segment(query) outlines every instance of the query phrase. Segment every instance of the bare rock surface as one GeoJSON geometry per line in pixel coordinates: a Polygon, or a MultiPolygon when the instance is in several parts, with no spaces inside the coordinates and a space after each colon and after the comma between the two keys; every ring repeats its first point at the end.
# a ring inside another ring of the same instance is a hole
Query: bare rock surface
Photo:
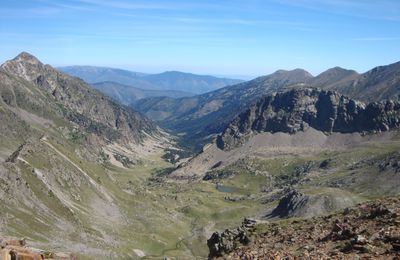
{"type": "MultiPolygon", "coordinates": [[[[346,209],[338,213],[309,219],[295,219],[269,223],[255,226],[249,243],[243,243],[223,254],[218,254],[210,249],[210,258],[222,257],[222,259],[398,259],[400,255],[400,197],[392,197],[359,204],[355,207],[346,209]]],[[[220,248],[225,248],[223,244],[220,248]]]]}
{"type": "Polygon", "coordinates": [[[325,133],[372,133],[386,131],[400,127],[400,103],[396,101],[390,101],[374,102],[366,105],[342,95],[337,92],[308,88],[302,89],[294,89],[286,92],[278,93],[263,98],[255,104],[235,118],[217,139],[217,144],[220,149],[227,150],[243,145],[253,133],[267,132],[274,133],[280,132],[293,134],[300,131],[304,131],[311,127],[325,133]]]}

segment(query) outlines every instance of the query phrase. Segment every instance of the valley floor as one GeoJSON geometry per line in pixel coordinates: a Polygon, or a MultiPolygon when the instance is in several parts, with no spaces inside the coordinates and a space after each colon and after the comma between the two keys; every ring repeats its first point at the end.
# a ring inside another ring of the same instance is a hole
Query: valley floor
{"type": "Polygon", "coordinates": [[[400,181],[400,144],[397,137],[389,143],[369,143],[348,149],[324,150],[311,154],[289,154],[264,158],[258,156],[246,157],[221,169],[211,170],[209,181],[178,181],[168,177],[173,166],[161,158],[162,153],[157,153],[123,167],[112,164],[110,160],[98,163],[83,160],[73,142],[61,142],[55,136],[25,144],[13,162],[4,162],[3,177],[23,180],[21,186],[3,187],[0,238],[26,238],[30,245],[48,250],[55,249],[75,253],[82,259],[158,259],[165,257],[184,259],[206,259],[209,252],[206,241],[214,231],[235,227],[246,217],[256,217],[260,219],[271,219],[285,217],[308,217],[342,209],[363,201],[399,193],[400,181]],[[282,197],[286,196],[289,189],[294,189],[305,196],[307,203],[289,209],[281,215],[271,215],[282,197]]]}

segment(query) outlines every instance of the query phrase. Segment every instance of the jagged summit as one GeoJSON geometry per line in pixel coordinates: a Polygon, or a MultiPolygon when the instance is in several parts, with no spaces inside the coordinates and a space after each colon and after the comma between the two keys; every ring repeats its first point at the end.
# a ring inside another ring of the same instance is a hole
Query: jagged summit
{"type": "Polygon", "coordinates": [[[33,55],[27,52],[24,51],[22,52],[16,56],[13,60],[19,60],[30,61],[34,61],[36,63],[40,63],[39,59],[38,59],[33,55]]]}
{"type": "Polygon", "coordinates": [[[43,73],[48,65],[44,65],[41,61],[34,56],[26,52],[22,52],[14,58],[5,62],[5,63],[1,65],[1,69],[7,72],[12,74],[23,78],[29,81],[35,80],[39,73],[43,73]]]}
{"type": "Polygon", "coordinates": [[[1,65],[2,68],[7,69],[11,69],[12,67],[19,66],[28,66],[28,65],[40,67],[45,66],[38,58],[31,54],[27,52],[22,52],[19,54],[14,58],[5,62],[5,63],[1,65]]]}

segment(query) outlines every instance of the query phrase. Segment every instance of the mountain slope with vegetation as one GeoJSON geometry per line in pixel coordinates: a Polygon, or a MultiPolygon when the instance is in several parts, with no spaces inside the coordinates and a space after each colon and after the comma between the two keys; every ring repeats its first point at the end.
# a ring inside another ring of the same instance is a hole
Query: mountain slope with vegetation
{"type": "Polygon", "coordinates": [[[194,183],[185,185],[164,181],[164,175],[175,166],[163,159],[166,150],[174,150],[173,136],[168,136],[152,122],[140,114],[111,100],[79,79],[65,75],[42,63],[30,54],[22,53],[14,59],[3,64],[0,69],[0,205],[0,238],[9,241],[25,237],[28,245],[48,251],[59,251],[72,252],[80,259],[138,259],[144,256],[151,258],[173,257],[180,258],[207,257],[207,247],[204,242],[211,228],[221,228],[226,225],[233,225],[246,214],[257,211],[257,202],[251,201],[238,205],[229,203],[212,183],[194,183]],[[219,212],[222,207],[229,215],[219,212]]]}

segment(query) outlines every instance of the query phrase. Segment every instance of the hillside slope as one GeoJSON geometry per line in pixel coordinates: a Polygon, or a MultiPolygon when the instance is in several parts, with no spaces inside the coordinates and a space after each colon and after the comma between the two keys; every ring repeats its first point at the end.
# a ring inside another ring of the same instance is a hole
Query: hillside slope
{"type": "Polygon", "coordinates": [[[224,199],[224,194],[215,189],[214,185],[209,183],[194,183],[183,186],[179,183],[163,181],[163,176],[175,166],[163,159],[166,149],[174,150],[173,136],[169,136],[142,115],[133,111],[129,108],[116,103],[79,79],[68,76],[42,63],[28,53],[22,53],[16,58],[5,63],[0,69],[0,236],[5,241],[25,238],[29,246],[49,251],[73,252],[80,259],[139,259],[144,256],[150,259],[158,259],[166,257],[183,259],[207,256],[207,248],[204,242],[212,227],[220,227],[237,221],[249,212],[257,212],[258,202],[249,202],[244,205],[233,205],[224,199]],[[220,207],[231,213],[228,217],[222,215],[220,207]]]}
{"type": "Polygon", "coordinates": [[[308,83],[312,86],[320,88],[330,89],[339,84],[347,84],[348,81],[354,80],[360,76],[357,72],[353,70],[349,70],[339,67],[334,67],[323,72],[309,80],[308,83]]]}
{"type": "Polygon", "coordinates": [[[32,112],[36,111],[40,116],[45,117],[50,115],[41,109],[54,111],[52,114],[56,115],[74,123],[80,127],[84,128],[86,132],[97,134],[113,141],[117,141],[122,144],[137,144],[141,142],[145,136],[158,133],[157,127],[147,118],[127,107],[121,106],[106,96],[88,86],[85,82],[61,73],[49,66],[43,64],[33,56],[27,53],[21,53],[17,57],[2,64],[0,72],[4,78],[2,81],[2,91],[3,101],[9,106],[23,109],[32,112]]]}
{"type": "MultiPolygon", "coordinates": [[[[56,248],[100,258],[113,251],[110,237],[114,242],[120,236],[123,230],[120,225],[129,225],[126,205],[135,201],[126,196],[112,174],[117,166],[121,169],[127,169],[146,160],[146,156],[162,152],[165,137],[158,127],[142,115],[116,103],[80,80],[63,74],[44,64],[28,53],[22,53],[14,59],[6,62],[0,67],[0,145],[0,221],[0,237],[27,237],[31,244],[46,249],[56,248]]],[[[134,255],[131,247],[129,254],[134,255]]]]}
{"type": "Polygon", "coordinates": [[[366,102],[378,101],[386,99],[397,99],[400,93],[400,62],[389,64],[390,65],[376,67],[362,74],[357,75],[353,74],[335,82],[326,85],[322,84],[315,84],[315,86],[325,89],[334,90],[340,93],[359,100],[366,102]]]}

